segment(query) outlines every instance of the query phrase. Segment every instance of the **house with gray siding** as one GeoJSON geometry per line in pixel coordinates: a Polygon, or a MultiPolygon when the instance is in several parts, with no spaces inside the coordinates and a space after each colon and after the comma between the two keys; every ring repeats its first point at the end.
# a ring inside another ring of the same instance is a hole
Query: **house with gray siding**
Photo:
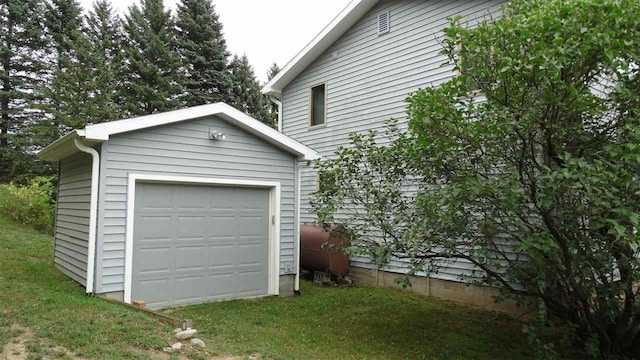
{"type": "Polygon", "coordinates": [[[100,294],[129,303],[139,300],[154,308],[226,299],[292,294],[299,289],[298,263],[300,170],[319,156],[315,151],[222,102],[174,111],[88,126],[71,132],[37,153],[40,159],[59,162],[59,183],[54,242],[54,261],[57,268],[83,286],[87,293],[100,294]]]}
{"type": "MultiPolygon", "coordinates": [[[[279,106],[279,130],[284,134],[315,150],[324,158],[331,158],[338,146],[348,146],[348,134],[383,129],[385,119],[396,118],[401,126],[406,126],[405,98],[419,88],[437,86],[456,75],[452,66],[442,66],[448,59],[440,54],[442,30],[449,25],[449,18],[461,15],[468,26],[498,12],[503,0],[354,0],[302,50],[270,81],[263,88],[263,93],[272,97],[279,106]]],[[[422,276],[414,279],[413,290],[434,296],[470,303],[501,310],[514,310],[509,304],[495,305],[492,296],[496,293],[494,289],[469,284],[475,275],[473,265],[464,261],[455,261],[435,272],[426,269],[422,276]]],[[[398,259],[380,271],[366,258],[351,258],[352,272],[359,280],[381,284],[395,285],[396,274],[408,272],[408,266],[398,259]]],[[[309,197],[317,188],[318,176],[312,167],[303,169],[301,177],[301,222],[308,224],[313,223],[314,215],[310,212],[309,197]]]]}

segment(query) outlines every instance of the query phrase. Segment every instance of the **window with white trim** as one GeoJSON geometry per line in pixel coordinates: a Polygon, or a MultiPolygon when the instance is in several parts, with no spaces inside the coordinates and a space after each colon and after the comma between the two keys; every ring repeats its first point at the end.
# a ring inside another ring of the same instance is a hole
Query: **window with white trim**
{"type": "Polygon", "coordinates": [[[311,87],[310,92],[310,127],[323,126],[326,122],[326,84],[322,83],[311,87]]]}

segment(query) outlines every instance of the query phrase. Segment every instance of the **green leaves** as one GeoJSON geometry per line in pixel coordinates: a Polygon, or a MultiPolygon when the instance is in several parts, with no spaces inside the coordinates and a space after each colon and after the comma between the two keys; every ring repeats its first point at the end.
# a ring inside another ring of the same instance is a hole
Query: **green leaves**
{"type": "Polygon", "coordinates": [[[473,28],[462,26],[462,18],[452,19],[442,41],[449,68],[461,73],[437,87],[419,89],[407,98],[408,132],[401,132],[392,122],[387,137],[375,132],[350,135],[350,144],[338,150],[333,158],[317,164],[318,171],[334,174],[336,181],[315,195],[312,204],[320,223],[327,227],[340,222],[352,231],[354,253],[372,256],[381,267],[393,260],[403,259],[409,273],[444,267],[451,258],[471,262],[482,276],[475,279],[500,287],[513,296],[525,294],[534,306],[541,306],[573,330],[574,339],[594,351],[596,357],[617,356],[640,357],[640,309],[638,287],[640,280],[640,79],[640,3],[632,0],[610,1],[585,0],[513,1],[502,10],[502,17],[484,22],[473,28]],[[477,91],[468,85],[477,84],[477,91]]]}

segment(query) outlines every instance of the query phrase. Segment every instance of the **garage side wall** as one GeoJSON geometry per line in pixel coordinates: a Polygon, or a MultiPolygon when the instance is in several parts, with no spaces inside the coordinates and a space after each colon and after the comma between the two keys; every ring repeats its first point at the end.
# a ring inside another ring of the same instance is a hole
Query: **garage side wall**
{"type": "Polygon", "coordinates": [[[59,188],[55,227],[54,258],[55,266],[64,273],[83,285],[86,285],[87,256],[88,252],[89,215],[91,187],[92,159],[90,155],[83,153],[79,153],[61,161],[60,168],[59,188]]]}
{"type": "Polygon", "coordinates": [[[281,181],[281,211],[280,274],[294,273],[294,205],[295,159],[292,155],[217,117],[212,116],[113,136],[102,145],[102,150],[99,209],[96,272],[96,293],[120,292],[124,290],[125,241],[126,235],[127,182],[129,173],[196,177],[272,181],[281,181]],[[209,129],[215,129],[228,135],[224,141],[209,140],[209,129]]]}

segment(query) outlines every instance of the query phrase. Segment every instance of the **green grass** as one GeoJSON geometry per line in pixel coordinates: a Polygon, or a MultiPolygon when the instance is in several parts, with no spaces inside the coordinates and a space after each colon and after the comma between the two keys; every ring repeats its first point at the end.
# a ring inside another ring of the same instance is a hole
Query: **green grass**
{"type": "Polygon", "coordinates": [[[177,310],[173,315],[193,319],[204,341],[214,345],[216,352],[238,354],[258,353],[270,358],[283,359],[503,359],[530,359],[532,353],[521,330],[521,325],[506,315],[474,309],[447,302],[434,300],[395,289],[361,286],[350,288],[321,288],[302,282],[302,296],[286,299],[276,298],[213,303],[191,306],[177,310]]]}
{"type": "Polygon", "coordinates": [[[52,262],[52,236],[35,231],[0,218],[0,347],[10,341],[9,324],[18,324],[31,328],[37,337],[65,347],[79,356],[90,358],[128,359],[147,356],[131,349],[161,349],[166,346],[171,337],[170,328],[142,313],[92,297],[84,295],[84,289],[55,269],[52,262]]]}
{"type": "MultiPolygon", "coordinates": [[[[232,301],[192,306],[173,310],[173,316],[192,319],[211,354],[261,354],[264,358],[287,359],[532,359],[532,352],[522,333],[520,324],[507,316],[425,298],[399,290],[364,286],[349,288],[319,288],[304,282],[301,296],[290,298],[268,298],[257,300],[232,301]]],[[[51,236],[34,231],[0,218],[0,343],[0,348],[11,339],[10,324],[18,324],[31,328],[37,338],[32,347],[36,353],[43,342],[63,346],[81,357],[108,359],[154,357],[154,353],[137,350],[159,350],[171,341],[171,328],[146,315],[84,294],[84,289],[53,268],[51,236]]],[[[204,357],[205,353],[191,353],[191,357],[204,357]]]]}

